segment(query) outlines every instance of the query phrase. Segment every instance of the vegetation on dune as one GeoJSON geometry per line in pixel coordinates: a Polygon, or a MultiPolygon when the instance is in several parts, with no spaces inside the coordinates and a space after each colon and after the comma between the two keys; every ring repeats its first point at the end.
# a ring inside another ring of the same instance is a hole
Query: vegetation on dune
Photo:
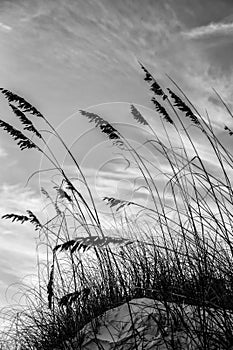
{"type": "MultiPolygon", "coordinates": [[[[16,314],[8,310],[12,325],[2,336],[2,350],[11,348],[25,350],[44,349],[82,349],[83,337],[82,328],[104,312],[127,302],[130,311],[130,299],[146,297],[162,302],[168,313],[172,313],[168,303],[175,303],[183,331],[198,340],[195,349],[233,349],[233,273],[232,269],[233,257],[232,227],[233,223],[233,194],[231,181],[233,166],[233,156],[216,135],[208,114],[204,118],[176,83],[169,77],[172,88],[163,89],[148,70],[141,64],[145,76],[144,80],[149,84],[155,119],[160,117],[166,141],[153,127],[152,123],[132,104],[130,110],[133,121],[148,131],[149,138],[145,139],[144,146],[150,148],[150,156],[146,157],[127,137],[99,115],[81,109],[80,114],[99,129],[128,162],[136,168],[151,199],[144,204],[140,202],[123,198],[102,197],[116,225],[110,230],[103,225],[91,188],[80,165],[57,131],[39,111],[23,98],[2,87],[0,91],[8,101],[14,115],[22,123],[22,131],[0,119],[0,125],[17,143],[21,150],[34,148],[45,156],[60,176],[60,182],[55,184],[53,194],[42,188],[41,193],[54,209],[54,216],[44,223],[29,209],[25,215],[12,213],[4,214],[3,219],[31,223],[38,232],[40,240],[48,249],[48,259],[45,270],[38,264],[38,287],[27,290],[27,305],[20,307],[16,314]],[[62,144],[73,163],[85,190],[81,192],[75,178],[70,178],[53,151],[47,144],[44,131],[36,128],[37,117],[44,122],[52,133],[62,144]],[[208,142],[210,157],[214,158],[216,167],[211,167],[203,158],[194,140],[197,133],[208,142]],[[199,327],[190,324],[180,310],[186,305],[196,306],[199,327]],[[166,180],[163,189],[154,172],[159,170],[166,180]],[[167,170],[159,169],[155,159],[158,154],[167,170]]],[[[165,343],[167,349],[187,348],[176,344],[173,337],[165,343]]],[[[222,125],[222,131],[230,138],[233,133],[228,125],[222,125]]],[[[132,348],[139,348],[136,338],[137,332],[133,325],[135,340],[132,348]]],[[[232,116],[228,107],[219,96],[228,113],[232,116]]],[[[161,338],[166,332],[161,329],[161,338]]]]}

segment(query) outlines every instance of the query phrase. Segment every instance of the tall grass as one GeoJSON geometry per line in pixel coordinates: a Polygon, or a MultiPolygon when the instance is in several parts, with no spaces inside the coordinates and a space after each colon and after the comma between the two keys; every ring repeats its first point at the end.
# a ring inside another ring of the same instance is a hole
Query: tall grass
{"type": "MultiPolygon", "coordinates": [[[[209,117],[201,115],[178,85],[170,77],[171,88],[163,89],[148,70],[140,64],[150,88],[152,105],[155,111],[154,118],[160,118],[163,126],[163,137],[133,104],[130,108],[132,121],[140,125],[148,133],[143,146],[150,150],[150,157],[144,154],[139,147],[134,147],[130,139],[97,114],[81,109],[80,114],[99,129],[128,162],[135,167],[144,182],[142,187],[149,193],[149,201],[144,203],[124,198],[103,197],[103,201],[111,209],[114,226],[110,232],[103,224],[91,188],[80,165],[57,131],[39,111],[23,98],[6,89],[0,90],[9,102],[12,111],[22,124],[22,131],[0,119],[0,126],[16,141],[21,150],[29,149],[40,152],[48,159],[60,175],[60,182],[55,184],[53,194],[42,188],[41,192],[54,210],[54,216],[44,223],[29,209],[25,214],[6,213],[2,218],[23,223],[30,222],[39,233],[40,241],[46,245],[48,252],[46,266],[38,265],[39,286],[27,290],[27,304],[21,307],[16,313],[7,311],[13,325],[2,337],[2,349],[81,349],[85,336],[81,330],[90,321],[94,328],[98,328],[97,316],[114,307],[127,303],[133,329],[134,341],[131,348],[138,349],[137,330],[134,326],[130,300],[145,297],[161,302],[165,306],[168,316],[175,312],[181,323],[183,333],[191,334],[194,341],[193,349],[233,349],[233,274],[232,270],[233,256],[232,234],[233,196],[231,181],[233,156],[216,135],[209,117]],[[81,193],[75,181],[68,174],[47,142],[42,131],[35,126],[37,118],[43,121],[54,135],[62,144],[73,163],[86,191],[81,193]],[[214,159],[216,167],[212,167],[204,160],[194,139],[197,134],[209,144],[210,159],[214,159]],[[154,172],[159,169],[156,160],[158,154],[166,169],[160,173],[166,181],[162,189],[154,172]],[[183,312],[186,305],[192,305],[196,311],[195,322],[188,323],[183,312]],[[176,306],[175,311],[170,308],[171,303],[176,306]]],[[[172,327],[170,340],[165,339],[165,328],[160,331],[167,349],[187,349],[186,345],[174,341],[176,330],[172,327]]],[[[227,139],[231,137],[233,133],[228,125],[221,125],[227,139]]],[[[226,104],[222,101],[228,113],[232,114],[226,104]]]]}

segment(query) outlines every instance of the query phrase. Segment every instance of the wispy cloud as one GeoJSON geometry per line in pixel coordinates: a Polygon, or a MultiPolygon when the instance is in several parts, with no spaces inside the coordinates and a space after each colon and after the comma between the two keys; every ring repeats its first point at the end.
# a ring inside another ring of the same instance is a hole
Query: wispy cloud
{"type": "Polygon", "coordinates": [[[220,23],[212,23],[208,24],[210,25],[197,27],[189,31],[187,31],[183,32],[183,34],[186,38],[193,39],[208,38],[214,36],[221,36],[232,35],[233,33],[233,23],[224,23],[218,22],[220,23]]]}
{"type": "MultiPolygon", "coordinates": [[[[34,231],[32,226],[28,224],[12,223],[8,220],[4,220],[0,219],[0,288],[0,294],[4,295],[6,287],[15,282],[19,282],[27,273],[36,273],[36,262],[35,241],[36,235],[32,233],[34,231]]],[[[41,198],[36,193],[29,189],[21,188],[20,185],[10,185],[6,183],[0,186],[0,217],[5,214],[10,213],[26,214],[26,210],[29,209],[33,211],[37,216],[42,211],[43,205],[41,198]]],[[[6,300],[2,298],[0,302],[0,307],[4,304],[6,304],[6,300]]],[[[14,286],[14,292],[16,292],[18,287],[14,286]]]]}
{"type": "Polygon", "coordinates": [[[7,151],[6,153],[5,149],[3,149],[0,145],[0,157],[6,157],[7,155],[7,151]]]}
{"type": "Polygon", "coordinates": [[[13,28],[10,26],[1,22],[0,23],[0,30],[2,30],[8,32],[12,30],[13,28]]]}
{"type": "Polygon", "coordinates": [[[32,190],[25,188],[21,188],[20,185],[9,185],[6,183],[0,186],[0,192],[1,196],[0,205],[0,212],[7,210],[16,210],[20,213],[24,212],[28,209],[29,209],[36,212],[40,212],[41,210],[42,204],[40,198],[32,190]]]}

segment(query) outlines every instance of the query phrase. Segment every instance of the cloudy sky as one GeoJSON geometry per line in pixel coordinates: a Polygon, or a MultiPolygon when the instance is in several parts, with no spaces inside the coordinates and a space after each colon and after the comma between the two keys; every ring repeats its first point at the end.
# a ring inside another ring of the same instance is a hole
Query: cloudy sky
{"type": "MultiPolygon", "coordinates": [[[[231,127],[231,119],[225,113],[211,89],[214,86],[231,108],[233,97],[232,83],[233,79],[233,5],[232,0],[99,0],[0,0],[0,85],[17,93],[27,99],[41,111],[61,134],[83,167],[90,182],[94,182],[97,196],[106,195],[111,188],[113,196],[118,190],[114,181],[122,178],[126,164],[120,169],[118,154],[113,154],[111,149],[78,111],[93,106],[91,110],[99,113],[117,126],[129,129],[129,133],[138,135],[138,126],[133,125],[129,115],[129,102],[143,107],[143,112],[152,119],[149,89],[145,82],[137,60],[141,61],[156,77],[161,84],[166,87],[170,84],[165,74],[174,78],[199,108],[202,113],[208,108],[211,119],[220,132],[224,118],[231,127]],[[100,177],[93,179],[92,175],[97,168],[105,178],[104,185],[100,177]]],[[[0,215],[11,212],[23,214],[28,209],[39,215],[44,205],[39,190],[42,185],[46,187],[46,178],[35,177],[25,187],[27,179],[32,172],[47,165],[42,158],[31,151],[21,152],[9,136],[1,130],[0,139],[0,215]]],[[[6,288],[10,286],[14,293],[17,289],[17,283],[26,275],[36,272],[35,234],[28,225],[11,224],[7,221],[0,221],[0,305],[6,305],[6,288]]],[[[0,101],[0,118],[19,127],[3,96],[0,101]]],[[[58,154],[65,163],[66,157],[60,146],[50,140],[51,145],[55,146],[58,154]]],[[[121,182],[122,190],[129,185],[129,180],[126,175],[121,182]]],[[[208,159],[208,152],[203,144],[202,153],[208,159]]],[[[45,125],[37,124],[42,130],[45,125]]],[[[161,127],[157,123],[157,131],[161,127]]]]}

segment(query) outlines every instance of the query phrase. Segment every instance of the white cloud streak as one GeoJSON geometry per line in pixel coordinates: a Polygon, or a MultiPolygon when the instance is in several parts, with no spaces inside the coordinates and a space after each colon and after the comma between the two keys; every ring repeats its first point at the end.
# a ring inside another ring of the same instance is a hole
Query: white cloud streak
{"type": "Polygon", "coordinates": [[[0,148],[0,157],[6,157],[7,156],[7,152],[1,147],[0,148]]]}
{"type": "Polygon", "coordinates": [[[2,30],[8,32],[12,30],[13,28],[12,27],[1,22],[0,23],[0,30],[2,30]]]}
{"type": "Polygon", "coordinates": [[[197,27],[189,31],[183,32],[183,35],[187,38],[191,39],[195,39],[208,38],[214,36],[221,36],[232,35],[233,33],[233,23],[210,23],[209,25],[205,26],[197,27]]]}

